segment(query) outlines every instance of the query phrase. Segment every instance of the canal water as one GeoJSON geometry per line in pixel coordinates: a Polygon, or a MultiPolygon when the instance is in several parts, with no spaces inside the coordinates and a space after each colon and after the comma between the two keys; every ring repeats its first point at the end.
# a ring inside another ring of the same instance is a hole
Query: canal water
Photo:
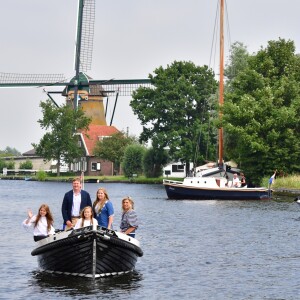
{"type": "Polygon", "coordinates": [[[167,200],[163,186],[114,183],[98,184],[85,184],[85,188],[94,200],[97,188],[101,186],[106,187],[115,209],[114,229],[118,229],[121,216],[121,200],[123,196],[131,196],[135,201],[135,207],[141,223],[137,235],[145,255],[138,259],[135,272],[129,275],[94,280],[67,276],[60,276],[42,273],[38,269],[36,258],[30,254],[34,246],[32,235],[22,228],[21,223],[26,217],[26,212],[29,207],[35,214],[42,203],[47,203],[53,212],[56,228],[62,228],[61,204],[64,193],[71,189],[71,183],[60,183],[0,180],[0,204],[2,233],[0,239],[0,299],[161,299],[300,299],[300,256],[299,249],[300,207],[296,202],[280,201],[177,201],[167,200]]]}

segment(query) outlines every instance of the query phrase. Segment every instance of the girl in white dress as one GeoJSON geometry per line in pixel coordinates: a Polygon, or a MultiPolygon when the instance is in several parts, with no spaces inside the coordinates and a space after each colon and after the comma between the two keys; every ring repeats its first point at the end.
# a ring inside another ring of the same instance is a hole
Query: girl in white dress
{"type": "Polygon", "coordinates": [[[32,211],[28,209],[28,215],[27,219],[24,220],[22,224],[24,228],[28,228],[32,226],[33,226],[33,231],[34,241],[36,242],[42,239],[47,237],[51,234],[55,234],[55,230],[53,226],[53,217],[50,210],[49,206],[46,204],[42,204],[39,209],[39,213],[37,215],[33,215],[32,211]]]}
{"type": "Polygon", "coordinates": [[[90,226],[95,224],[97,227],[98,223],[97,221],[94,217],[93,219],[93,214],[92,207],[88,206],[86,206],[81,212],[81,217],[77,222],[74,228],[75,229],[81,228],[83,227],[90,226]]]}

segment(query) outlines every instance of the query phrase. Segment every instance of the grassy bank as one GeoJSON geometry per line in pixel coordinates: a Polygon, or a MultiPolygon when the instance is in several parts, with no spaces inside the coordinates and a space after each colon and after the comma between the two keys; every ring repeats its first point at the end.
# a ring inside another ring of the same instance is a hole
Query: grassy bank
{"type": "MultiPolygon", "coordinates": [[[[277,177],[272,185],[272,188],[277,189],[293,189],[300,190],[300,176],[298,175],[290,175],[292,176],[281,177],[277,177]]],[[[268,186],[269,178],[264,178],[263,182],[263,186],[268,186]]]]}
{"type": "MultiPolygon", "coordinates": [[[[152,184],[162,184],[163,177],[155,178],[147,178],[143,176],[134,177],[130,178],[123,176],[85,176],[85,182],[120,182],[129,183],[152,184]]],[[[285,189],[290,190],[300,190],[300,175],[291,175],[293,176],[280,177],[276,178],[275,182],[272,184],[272,188],[276,190],[281,190],[285,189]]],[[[72,182],[73,177],[69,175],[67,176],[61,176],[57,177],[51,176],[46,176],[43,181],[57,181],[72,182]]],[[[16,176],[0,176],[1,180],[2,179],[24,180],[26,176],[22,175],[16,176]]],[[[263,178],[262,186],[268,187],[269,178],[263,178]]],[[[33,180],[38,180],[37,176],[31,176],[30,178],[33,180]]],[[[167,178],[173,180],[183,180],[178,178],[167,178]]]]}
{"type": "MultiPolygon", "coordinates": [[[[84,181],[87,182],[99,183],[104,182],[118,182],[129,183],[152,184],[161,184],[163,180],[163,178],[162,177],[158,178],[147,178],[143,176],[134,177],[130,178],[123,176],[85,176],[84,181]]],[[[65,182],[72,182],[72,179],[76,176],[48,176],[41,178],[43,179],[38,178],[38,176],[34,175],[30,176],[26,175],[13,175],[15,176],[9,175],[11,176],[0,176],[0,179],[11,180],[25,180],[25,178],[28,180],[38,181],[42,181],[65,182]]]]}

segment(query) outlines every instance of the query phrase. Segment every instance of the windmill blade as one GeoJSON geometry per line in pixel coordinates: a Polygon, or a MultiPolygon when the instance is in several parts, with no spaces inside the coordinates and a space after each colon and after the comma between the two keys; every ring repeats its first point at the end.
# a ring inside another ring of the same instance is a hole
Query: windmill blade
{"type": "Polygon", "coordinates": [[[133,91],[140,87],[145,87],[150,88],[152,87],[150,79],[122,79],[114,80],[116,79],[113,79],[109,80],[90,80],[89,83],[91,89],[93,85],[100,86],[102,90],[103,96],[106,96],[111,94],[118,93],[118,96],[131,96],[133,91]]]}
{"type": "Polygon", "coordinates": [[[92,58],[93,42],[94,31],[95,15],[95,0],[79,0],[78,11],[77,29],[76,38],[75,61],[75,70],[77,75],[80,72],[85,72],[91,69],[92,58]]]}
{"type": "Polygon", "coordinates": [[[35,87],[44,86],[55,85],[61,83],[61,85],[67,85],[62,83],[66,81],[66,80],[63,74],[30,74],[12,73],[8,73],[0,72],[0,88],[3,87],[35,87]]]}

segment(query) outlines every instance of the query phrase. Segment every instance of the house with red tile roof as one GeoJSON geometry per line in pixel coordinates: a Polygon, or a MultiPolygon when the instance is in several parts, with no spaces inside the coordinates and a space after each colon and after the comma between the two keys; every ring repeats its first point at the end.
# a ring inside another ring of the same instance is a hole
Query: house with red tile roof
{"type": "Polygon", "coordinates": [[[76,134],[79,136],[79,146],[83,148],[85,156],[81,158],[80,162],[71,164],[70,170],[76,172],[80,172],[84,171],[84,176],[112,176],[114,173],[114,169],[113,162],[101,159],[94,156],[93,151],[95,147],[97,142],[114,134],[120,132],[117,128],[113,126],[91,124],[88,131],[80,132],[76,134]]]}

